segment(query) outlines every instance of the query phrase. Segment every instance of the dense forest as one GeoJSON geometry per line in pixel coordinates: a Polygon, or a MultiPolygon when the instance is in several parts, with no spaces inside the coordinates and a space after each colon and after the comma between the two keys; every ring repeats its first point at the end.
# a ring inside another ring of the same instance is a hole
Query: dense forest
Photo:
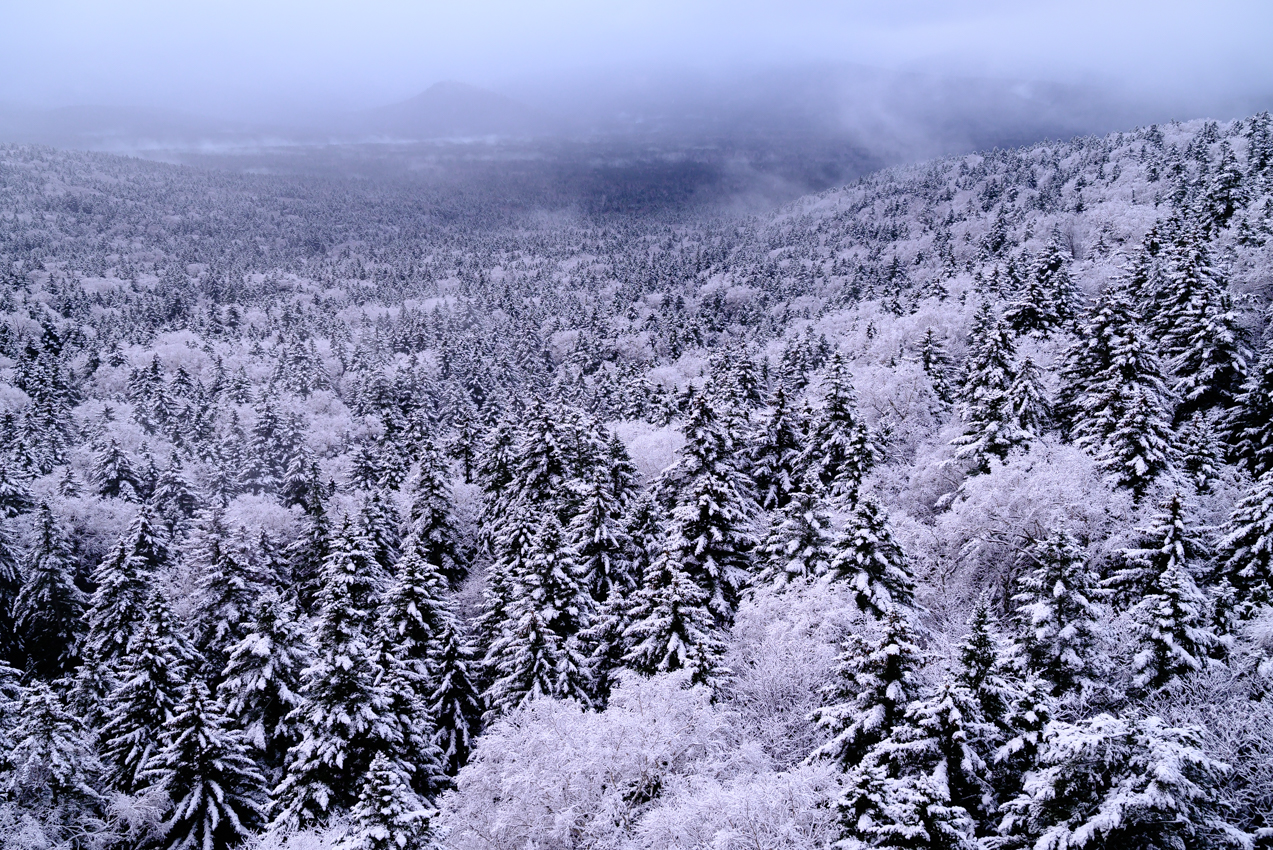
{"type": "Polygon", "coordinates": [[[243,174],[26,146],[0,147],[0,840],[5,848],[166,848],[548,850],[559,848],[1255,848],[1273,844],[1273,121],[1267,113],[1227,124],[1199,121],[952,158],[889,170],[750,218],[689,206],[504,203],[499,184],[430,186],[410,180],[243,174]]]}

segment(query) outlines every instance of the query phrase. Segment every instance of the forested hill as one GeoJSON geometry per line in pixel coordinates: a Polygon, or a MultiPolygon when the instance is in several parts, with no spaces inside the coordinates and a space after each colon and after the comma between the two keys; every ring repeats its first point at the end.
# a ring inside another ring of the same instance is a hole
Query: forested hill
{"type": "Polygon", "coordinates": [[[1267,113],[1229,124],[1197,121],[890,169],[755,218],[582,209],[565,197],[530,197],[498,184],[239,175],[33,147],[0,147],[0,662],[0,845],[18,848],[800,848],[1251,847],[1273,841],[1273,126],[1267,113]]]}

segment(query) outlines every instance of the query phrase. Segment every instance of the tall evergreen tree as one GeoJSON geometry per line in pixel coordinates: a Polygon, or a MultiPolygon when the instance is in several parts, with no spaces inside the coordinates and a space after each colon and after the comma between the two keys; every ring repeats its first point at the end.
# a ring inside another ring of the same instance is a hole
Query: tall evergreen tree
{"type": "Polygon", "coordinates": [[[51,681],[70,673],[78,661],[83,617],[88,600],[73,581],[74,568],[70,543],[47,504],[39,509],[37,538],[25,567],[23,584],[14,605],[15,631],[21,642],[28,669],[43,679],[51,681]]]}
{"type": "Polygon", "coordinates": [[[494,716],[514,709],[539,696],[578,699],[587,703],[590,686],[589,668],[578,634],[589,624],[592,605],[570,552],[562,547],[562,531],[553,512],[546,513],[520,570],[510,575],[512,585],[507,610],[507,625],[488,650],[486,663],[495,675],[486,696],[494,716]]]}
{"type": "Polygon", "coordinates": [[[721,670],[724,642],[718,630],[705,592],[692,580],[681,562],[684,546],[679,540],[669,539],[658,556],[646,570],[641,587],[633,597],[626,616],[628,624],[622,633],[623,663],[631,669],[646,674],[686,670],[695,683],[710,683],[721,670]]]}
{"type": "Polygon", "coordinates": [[[94,483],[100,496],[135,501],[141,499],[142,484],[128,456],[116,440],[112,439],[98,450],[94,459],[93,473],[94,483]]]}
{"type": "Polygon", "coordinates": [[[693,403],[685,429],[687,442],[677,462],[663,474],[656,488],[670,508],[669,537],[685,547],[679,558],[683,569],[707,593],[709,606],[720,625],[731,623],[750,568],[750,553],[757,543],[753,530],[755,504],[748,481],[736,460],[738,448],[736,436],[720,422],[705,399],[700,396],[693,403]]]}
{"type": "Polygon", "coordinates": [[[1211,577],[1213,585],[1217,588],[1217,604],[1223,609],[1219,612],[1222,621],[1232,618],[1243,621],[1252,618],[1262,606],[1273,604],[1273,472],[1267,472],[1252,484],[1231,512],[1218,545],[1216,569],[1211,577]]]}
{"type": "Polygon", "coordinates": [[[787,505],[774,519],[759,552],[763,565],[758,575],[759,582],[782,584],[823,576],[829,572],[834,554],[830,530],[831,524],[819,497],[807,492],[796,492],[791,495],[787,505]]]}
{"type": "Polygon", "coordinates": [[[250,755],[242,734],[228,723],[202,681],[194,677],[186,687],[163,730],[165,744],[147,764],[142,777],[145,783],[163,788],[175,806],[165,819],[163,845],[170,850],[202,850],[237,847],[252,837],[262,818],[266,782],[250,755]]]}
{"type": "Polygon", "coordinates": [[[217,696],[229,721],[244,734],[246,743],[258,753],[258,758],[274,779],[278,780],[287,749],[296,743],[296,733],[288,718],[301,707],[300,691],[305,671],[314,661],[314,652],[306,638],[303,621],[294,598],[267,591],[257,600],[250,625],[243,639],[228,647],[226,665],[220,673],[217,696]]]}
{"type": "Polygon", "coordinates": [[[1250,373],[1237,399],[1237,403],[1226,418],[1225,429],[1232,457],[1243,465],[1251,475],[1258,477],[1273,468],[1273,337],[1266,344],[1255,367],[1250,373]]]}
{"type": "Polygon", "coordinates": [[[171,720],[194,659],[188,645],[175,627],[167,603],[160,591],[150,594],[146,609],[146,619],[139,635],[130,647],[126,663],[119,672],[119,683],[106,700],[104,723],[99,731],[102,756],[107,763],[114,786],[126,793],[132,793],[149,784],[145,773],[162,745],[164,727],[171,720]]]}
{"type": "Polygon", "coordinates": [[[964,433],[953,442],[958,446],[957,457],[971,460],[974,473],[989,472],[991,459],[1006,460],[1011,449],[1021,442],[1022,436],[1012,408],[1011,390],[1017,375],[1013,361],[1015,350],[1007,323],[996,317],[988,302],[979,310],[969,335],[969,356],[965,366],[965,375],[960,397],[960,411],[965,424],[964,433]]]}
{"type": "Polygon", "coordinates": [[[818,482],[831,497],[843,500],[848,505],[854,505],[863,479],[878,459],[878,452],[857,406],[857,397],[841,356],[838,351],[833,357],[826,381],[825,397],[823,407],[811,425],[801,464],[803,474],[818,482]]]}
{"type": "Polygon", "coordinates": [[[150,508],[143,506],[125,534],[111,552],[94,570],[93,581],[96,586],[88,613],[87,651],[97,661],[109,667],[122,663],[129,655],[135,638],[145,617],[144,612],[150,582],[155,573],[168,562],[168,549],[160,535],[150,508]]]}
{"type": "Polygon", "coordinates": [[[417,449],[416,457],[418,465],[409,480],[411,503],[408,526],[410,533],[416,536],[425,560],[442,571],[450,587],[457,588],[468,572],[464,563],[461,535],[454,516],[448,470],[441,453],[427,438],[417,449]]]}
{"type": "Polygon", "coordinates": [[[770,412],[752,438],[749,455],[749,467],[760,506],[766,510],[782,510],[793,494],[801,485],[801,458],[803,451],[802,429],[797,412],[790,408],[784,388],[779,386],[769,400],[770,412]]]}
{"type": "Polygon", "coordinates": [[[477,687],[475,650],[468,643],[453,617],[447,617],[442,624],[442,630],[432,644],[426,660],[435,686],[428,699],[428,708],[435,725],[435,741],[440,753],[443,774],[454,777],[468,761],[480,730],[482,703],[477,687]]]}
{"type": "Polygon", "coordinates": [[[886,613],[878,634],[871,641],[854,634],[847,640],[841,653],[835,681],[825,687],[828,704],[816,712],[816,721],[827,733],[828,741],[816,750],[812,757],[833,760],[843,771],[857,766],[872,748],[886,739],[901,721],[907,705],[917,695],[920,655],[907,614],[904,609],[890,608],[886,613]]]}
{"type": "Polygon", "coordinates": [[[377,754],[362,780],[359,798],[351,812],[352,825],[349,831],[337,845],[338,850],[410,850],[424,846],[431,818],[435,811],[412,788],[401,767],[383,754],[377,754]]]}
{"type": "Polygon", "coordinates": [[[880,617],[891,607],[912,605],[914,590],[914,580],[904,554],[892,535],[886,514],[880,504],[872,497],[865,497],[860,500],[833,546],[833,554],[827,575],[833,580],[846,582],[853,590],[855,603],[860,611],[880,617]]]}
{"type": "Polygon", "coordinates": [[[1013,598],[1028,670],[1047,683],[1053,695],[1060,696],[1080,690],[1099,680],[1103,673],[1096,657],[1099,624],[1103,617],[1097,576],[1091,571],[1077,542],[1068,531],[1059,530],[1038,545],[1034,554],[1035,567],[1019,579],[1019,591],[1013,598]]]}

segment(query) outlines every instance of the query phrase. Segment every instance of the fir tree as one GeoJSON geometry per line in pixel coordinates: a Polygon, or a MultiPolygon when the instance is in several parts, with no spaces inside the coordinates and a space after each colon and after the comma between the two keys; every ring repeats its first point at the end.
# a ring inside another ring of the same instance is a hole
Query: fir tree
{"type": "Polygon", "coordinates": [[[578,699],[586,703],[590,684],[588,665],[578,635],[587,626],[591,616],[591,604],[573,560],[561,544],[561,529],[554,514],[549,512],[544,517],[519,570],[510,575],[511,593],[507,606],[507,625],[488,650],[486,664],[493,671],[494,680],[486,695],[493,715],[510,711],[539,696],[578,699]]]}
{"type": "Polygon", "coordinates": [[[1273,338],[1266,344],[1257,363],[1244,384],[1236,404],[1225,420],[1227,436],[1232,457],[1241,463],[1252,476],[1258,477],[1273,468],[1273,338]]]}
{"type": "Polygon", "coordinates": [[[13,706],[19,721],[11,734],[12,746],[4,751],[4,774],[0,778],[0,790],[9,800],[29,811],[40,813],[45,829],[54,833],[55,840],[71,842],[78,836],[92,833],[100,824],[100,814],[106,802],[102,786],[103,767],[91,742],[91,734],[82,721],[69,710],[61,696],[47,683],[37,681],[22,690],[21,700],[13,706]]]}
{"type": "Polygon", "coordinates": [[[800,486],[800,472],[803,440],[797,414],[788,405],[785,390],[779,385],[770,400],[770,413],[751,440],[749,467],[761,509],[780,510],[785,508],[792,495],[800,486]]]}
{"type": "Polygon", "coordinates": [[[1074,723],[1053,722],[1048,728],[1038,770],[1027,775],[1021,795],[1005,804],[999,831],[1006,847],[1095,848],[1133,847],[1155,850],[1184,847],[1249,847],[1248,838],[1224,821],[1215,790],[1229,770],[1203,753],[1195,731],[1169,727],[1156,717],[1117,718],[1102,714],[1074,723]]]}
{"type": "Polygon", "coordinates": [[[932,328],[928,327],[921,345],[921,364],[932,385],[934,393],[943,404],[951,404],[954,400],[954,392],[951,386],[951,378],[952,362],[941,341],[932,328]]]}
{"type": "Polygon", "coordinates": [[[96,661],[109,667],[119,664],[129,655],[135,637],[144,619],[144,609],[152,576],[168,562],[168,550],[158,533],[150,507],[143,506],[127,531],[113,550],[94,570],[93,581],[96,586],[88,613],[87,651],[96,661]]]}
{"type": "Polygon", "coordinates": [[[303,622],[294,599],[266,592],[258,599],[248,631],[241,640],[227,648],[227,662],[220,674],[217,696],[229,721],[244,734],[246,743],[259,754],[259,759],[272,775],[280,772],[287,749],[295,743],[295,732],[288,719],[301,705],[300,689],[304,670],[314,661],[314,653],[306,639],[303,622]]]}
{"type": "Polygon", "coordinates": [[[791,495],[786,506],[776,518],[759,551],[764,564],[758,576],[758,581],[781,584],[827,575],[830,570],[835,553],[831,546],[830,521],[819,498],[807,492],[796,492],[791,495]]]}
{"type": "Polygon", "coordinates": [[[377,749],[377,741],[395,731],[383,716],[387,707],[384,693],[376,685],[379,669],[370,639],[375,593],[369,557],[360,555],[348,521],[333,541],[332,550],[324,564],[316,628],[317,658],[303,673],[300,704],[285,719],[299,741],[287,753],[284,778],[274,792],[275,808],[271,829],[298,828],[324,822],[336,812],[347,811],[357,799],[357,779],[365,773],[377,749]]]}
{"type": "Polygon", "coordinates": [[[914,581],[904,554],[893,538],[885,511],[873,497],[861,499],[851,515],[843,531],[833,544],[833,554],[828,573],[831,580],[845,582],[853,589],[855,603],[860,611],[880,617],[891,607],[912,605],[914,581]]]}
{"type": "Polygon", "coordinates": [[[622,634],[623,663],[631,669],[646,674],[686,670],[694,683],[710,683],[721,670],[721,662],[725,647],[714,621],[705,593],[689,576],[680,560],[685,547],[680,541],[670,538],[646,572],[641,587],[634,596],[626,616],[628,623],[622,634]]]}
{"type": "Polygon", "coordinates": [[[954,441],[958,448],[957,457],[971,460],[974,473],[989,472],[992,457],[1004,462],[1013,447],[1021,442],[1022,435],[1012,409],[1011,389],[1017,376],[1013,361],[1015,351],[1007,324],[995,316],[988,302],[979,310],[969,337],[970,354],[965,367],[965,376],[960,398],[961,415],[965,423],[964,433],[954,441]]]}
{"type": "Polygon", "coordinates": [[[1097,577],[1086,564],[1083,552],[1070,532],[1063,530],[1054,533],[1039,544],[1034,555],[1035,567],[1020,579],[1018,592],[1013,598],[1028,669],[1047,683],[1053,695],[1060,696],[1088,687],[1103,674],[1096,657],[1098,625],[1103,616],[1097,577]]]}
{"type": "Polygon", "coordinates": [[[616,499],[612,488],[604,481],[591,481],[579,485],[579,509],[567,529],[564,544],[569,549],[592,600],[598,604],[604,603],[612,593],[627,595],[635,584],[631,563],[632,543],[624,526],[624,504],[616,499]]]}
{"type": "Polygon", "coordinates": [[[352,826],[348,834],[337,845],[338,850],[412,850],[423,846],[434,810],[412,789],[401,767],[383,754],[378,754],[373,760],[366,775],[362,780],[359,798],[351,813],[352,826]]]}
{"type": "Polygon", "coordinates": [[[133,501],[139,500],[142,487],[141,481],[133,468],[131,461],[116,440],[112,439],[99,449],[94,459],[93,478],[99,496],[117,498],[133,501]]]}
{"type": "Polygon", "coordinates": [[[988,594],[983,593],[978,599],[968,620],[968,632],[959,645],[959,668],[954,682],[965,689],[977,700],[982,719],[1000,729],[1004,726],[1014,695],[1015,675],[1012,669],[1011,645],[1006,643],[996,628],[988,594]]]}
{"type": "Polygon", "coordinates": [[[113,783],[121,791],[132,793],[147,785],[146,771],[162,744],[163,729],[171,719],[193,659],[188,647],[175,629],[166,601],[161,593],[157,591],[151,594],[147,607],[145,623],[130,649],[127,661],[119,673],[119,683],[107,699],[104,722],[99,732],[102,754],[109,767],[113,783]]]}
{"type": "Polygon", "coordinates": [[[1152,575],[1144,597],[1131,609],[1132,629],[1136,643],[1131,662],[1133,685],[1139,689],[1160,688],[1175,678],[1201,669],[1216,639],[1210,628],[1207,601],[1196,585],[1183,557],[1160,557],[1161,571],[1152,575]]]}
{"type": "Polygon", "coordinates": [[[1111,571],[1102,584],[1114,593],[1117,602],[1124,603],[1142,599],[1159,576],[1178,565],[1188,574],[1193,574],[1210,553],[1205,542],[1192,526],[1186,513],[1185,499],[1177,491],[1161,503],[1159,512],[1155,514],[1149,526],[1137,529],[1141,545],[1121,550],[1121,564],[1111,571]]]}
{"type": "Polygon", "coordinates": [[[440,753],[440,766],[445,775],[454,777],[468,761],[480,729],[482,710],[481,698],[476,685],[475,652],[467,642],[453,618],[449,617],[442,622],[442,630],[431,645],[426,661],[435,686],[428,700],[428,708],[435,725],[435,741],[440,753]]]}
{"type": "Polygon", "coordinates": [[[172,850],[201,850],[239,846],[253,836],[262,817],[265,780],[250,755],[248,747],[239,731],[230,727],[202,681],[195,677],[188,685],[163,730],[165,744],[144,769],[143,778],[146,783],[163,788],[173,802],[174,808],[165,820],[163,846],[172,850]]]}
{"type": "Polygon", "coordinates": [[[907,614],[901,608],[891,608],[886,612],[879,635],[870,641],[853,634],[845,644],[840,657],[835,681],[824,689],[829,704],[815,712],[815,719],[827,733],[828,741],[816,750],[811,757],[831,759],[844,771],[857,766],[872,748],[887,738],[902,718],[907,705],[916,694],[916,677],[921,661],[907,614]]]}
{"type": "Polygon", "coordinates": [[[467,574],[463,561],[461,536],[454,517],[447,469],[441,454],[427,439],[417,449],[418,466],[410,479],[411,505],[409,519],[409,531],[418,539],[422,555],[428,563],[441,570],[451,588],[457,588],[467,574]]]}
{"type": "Polygon", "coordinates": [[[865,423],[857,407],[856,393],[847,375],[842,356],[837,352],[833,357],[827,380],[824,406],[812,424],[801,463],[802,472],[820,484],[829,495],[851,505],[856,502],[858,490],[864,477],[875,464],[878,454],[865,423]]]}
{"type": "Polygon", "coordinates": [[[49,507],[41,504],[38,521],[38,535],[24,570],[24,581],[14,606],[15,631],[22,644],[28,669],[43,679],[51,681],[70,673],[78,661],[83,616],[88,600],[74,583],[71,545],[49,507]]]}
{"type": "Polygon", "coordinates": [[[196,583],[196,644],[208,663],[213,681],[225,666],[229,647],[245,637],[253,603],[260,593],[261,585],[254,575],[246,553],[227,534],[219,511],[210,511],[201,518],[198,527],[186,544],[191,553],[189,567],[196,583]]]}
{"type": "Polygon", "coordinates": [[[750,552],[756,544],[752,528],[755,505],[747,480],[735,461],[737,446],[734,434],[720,423],[704,398],[698,397],[691,408],[685,429],[687,442],[677,463],[664,473],[656,488],[670,507],[669,537],[685,547],[679,558],[682,567],[707,594],[708,604],[720,625],[731,623],[750,565],[750,552]]]}
{"type": "Polygon", "coordinates": [[[1217,564],[1211,579],[1217,590],[1217,604],[1222,610],[1218,612],[1222,623],[1228,619],[1247,620],[1255,616],[1261,607],[1273,604],[1273,472],[1267,472],[1251,485],[1232,511],[1224,527],[1217,549],[1217,564]]]}

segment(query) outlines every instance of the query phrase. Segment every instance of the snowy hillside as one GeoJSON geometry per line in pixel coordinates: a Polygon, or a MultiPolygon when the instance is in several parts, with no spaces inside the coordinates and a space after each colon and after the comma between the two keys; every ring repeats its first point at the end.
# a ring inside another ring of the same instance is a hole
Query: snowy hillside
{"type": "Polygon", "coordinates": [[[585,213],[563,196],[525,204],[500,184],[240,175],[35,147],[0,147],[0,841],[6,847],[508,848],[1273,847],[1273,125],[1266,113],[1227,125],[1200,121],[946,159],[881,172],[759,217],[660,212],[638,197],[627,212],[585,213]]]}

